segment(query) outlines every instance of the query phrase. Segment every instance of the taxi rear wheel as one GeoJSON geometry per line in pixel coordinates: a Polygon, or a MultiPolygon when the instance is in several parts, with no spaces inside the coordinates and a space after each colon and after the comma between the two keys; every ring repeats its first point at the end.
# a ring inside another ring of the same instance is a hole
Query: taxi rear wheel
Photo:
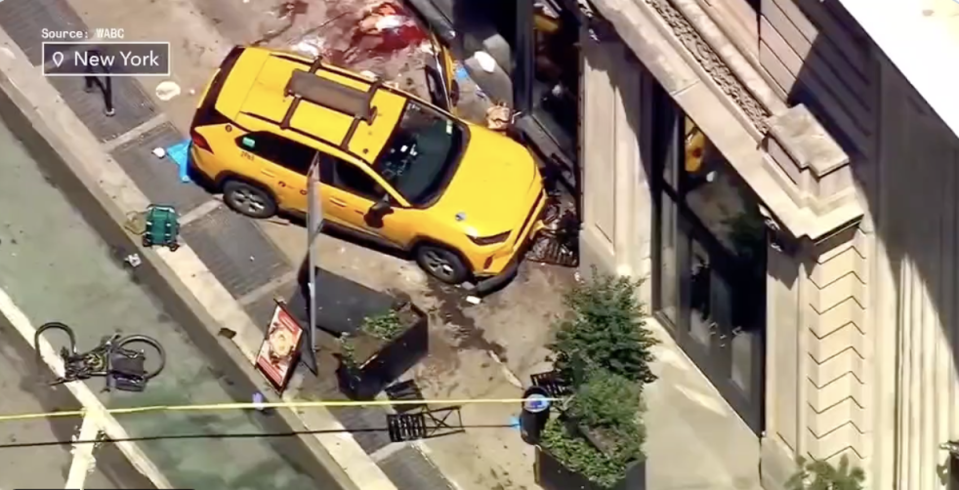
{"type": "Polygon", "coordinates": [[[239,213],[252,218],[259,219],[263,219],[271,217],[275,215],[277,210],[277,205],[275,199],[266,191],[254,185],[238,180],[229,180],[223,184],[223,197],[224,201],[230,208],[239,213]]]}
{"type": "Polygon", "coordinates": [[[415,253],[416,261],[421,268],[430,275],[445,283],[454,285],[463,283],[469,276],[469,270],[461,257],[456,253],[444,247],[430,244],[424,244],[417,247],[415,253]]]}

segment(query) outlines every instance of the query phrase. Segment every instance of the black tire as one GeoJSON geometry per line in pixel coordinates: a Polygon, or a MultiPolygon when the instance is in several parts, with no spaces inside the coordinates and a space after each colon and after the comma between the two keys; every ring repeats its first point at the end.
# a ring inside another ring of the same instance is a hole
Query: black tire
{"type": "Polygon", "coordinates": [[[471,272],[460,255],[442,246],[430,244],[422,244],[415,249],[415,259],[418,265],[428,274],[445,283],[453,285],[461,284],[469,278],[471,272]]]}
{"type": "Polygon", "coordinates": [[[165,367],[166,359],[165,351],[161,344],[157,340],[145,335],[139,334],[134,334],[119,339],[116,346],[126,348],[126,344],[139,343],[144,343],[150,345],[156,352],[159,362],[158,367],[152,371],[147,372],[143,377],[148,380],[153,378],[162,372],[165,367]]]}
{"type": "Polygon", "coordinates": [[[59,330],[65,333],[69,340],[70,346],[69,350],[71,354],[76,354],[76,339],[74,331],[70,327],[63,323],[59,322],[48,322],[38,327],[35,333],[34,344],[38,359],[40,358],[39,340],[42,334],[49,330],[59,330]]]}
{"type": "Polygon", "coordinates": [[[277,203],[272,195],[260,187],[243,181],[230,179],[223,184],[222,189],[224,202],[234,211],[254,219],[265,219],[274,216],[277,211],[277,203]]]}

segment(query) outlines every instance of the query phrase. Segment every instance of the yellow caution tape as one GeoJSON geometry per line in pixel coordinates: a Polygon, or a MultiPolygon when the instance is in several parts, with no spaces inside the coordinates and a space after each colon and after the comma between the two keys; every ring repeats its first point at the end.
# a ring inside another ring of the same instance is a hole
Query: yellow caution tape
{"type": "MultiPolygon", "coordinates": [[[[443,400],[437,399],[415,400],[373,400],[369,401],[329,400],[283,402],[269,402],[257,403],[253,402],[179,405],[160,405],[107,409],[102,412],[116,415],[155,412],[215,411],[222,410],[257,410],[281,408],[297,409],[306,408],[328,407],[418,405],[458,405],[481,404],[521,404],[527,400],[519,398],[506,398],[504,399],[453,399],[443,400]]],[[[0,422],[73,417],[83,417],[88,411],[82,408],[81,410],[59,411],[0,415],[0,422]]],[[[541,398],[537,400],[553,402],[561,401],[561,398],[541,398]]]]}

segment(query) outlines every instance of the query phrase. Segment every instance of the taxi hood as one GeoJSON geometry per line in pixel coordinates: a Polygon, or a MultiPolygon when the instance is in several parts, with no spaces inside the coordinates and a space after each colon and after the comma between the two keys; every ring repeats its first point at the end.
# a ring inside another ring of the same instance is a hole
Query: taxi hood
{"type": "Polygon", "coordinates": [[[465,234],[480,237],[492,236],[505,232],[510,232],[521,226],[535,204],[543,188],[542,179],[535,160],[527,148],[505,136],[477,125],[469,125],[470,136],[462,158],[450,183],[438,202],[434,206],[435,210],[461,226],[465,234]]]}

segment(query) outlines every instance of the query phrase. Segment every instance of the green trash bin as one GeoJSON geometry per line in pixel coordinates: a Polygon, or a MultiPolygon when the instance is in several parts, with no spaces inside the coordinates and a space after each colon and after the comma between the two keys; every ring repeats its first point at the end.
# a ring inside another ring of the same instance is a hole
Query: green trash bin
{"type": "Polygon", "coordinates": [[[163,246],[167,247],[171,251],[176,251],[179,246],[178,240],[179,230],[179,219],[177,211],[172,206],[166,205],[150,205],[147,209],[145,217],[145,230],[142,236],[142,243],[144,247],[163,246]]]}

